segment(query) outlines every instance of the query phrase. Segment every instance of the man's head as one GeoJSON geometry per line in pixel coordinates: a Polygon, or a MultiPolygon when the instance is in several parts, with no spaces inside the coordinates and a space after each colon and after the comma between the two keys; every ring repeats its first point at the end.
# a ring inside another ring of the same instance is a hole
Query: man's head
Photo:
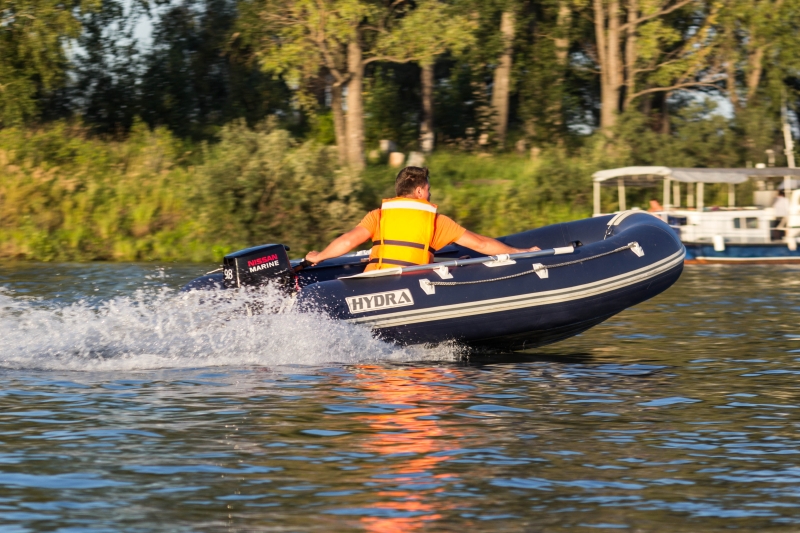
{"type": "Polygon", "coordinates": [[[780,190],[778,193],[778,196],[785,197],[785,192],[784,190],[780,190]]]}
{"type": "Polygon", "coordinates": [[[428,179],[429,173],[428,168],[424,168],[409,166],[401,170],[397,176],[395,184],[396,196],[420,199],[430,201],[430,188],[428,179]]]}

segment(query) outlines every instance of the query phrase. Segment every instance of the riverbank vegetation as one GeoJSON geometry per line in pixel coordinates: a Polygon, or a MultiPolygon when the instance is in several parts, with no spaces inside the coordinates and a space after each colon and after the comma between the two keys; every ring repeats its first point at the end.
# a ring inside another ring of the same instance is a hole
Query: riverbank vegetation
{"type": "MultiPolygon", "coordinates": [[[[391,194],[397,169],[387,166],[387,154],[378,150],[381,140],[391,140],[399,153],[422,152],[432,174],[433,198],[442,211],[476,232],[497,235],[591,215],[591,174],[598,169],[627,165],[742,166],[765,162],[784,164],[781,110],[796,127],[800,34],[787,26],[800,15],[800,0],[717,2],[698,0],[497,1],[237,0],[180,0],[157,2],[23,0],[4,10],[0,35],[0,257],[51,261],[128,260],[211,261],[231,250],[265,242],[285,242],[297,257],[355,225],[363,214],[391,194]],[[151,38],[137,40],[136,27],[149,18],[151,38]]],[[[631,191],[629,205],[646,206],[660,191],[631,191]]],[[[725,205],[727,189],[706,189],[706,205],[725,205]]],[[[613,208],[613,190],[604,191],[604,208],[613,208]]],[[[747,200],[750,185],[741,185],[737,197],[747,200]]]]}

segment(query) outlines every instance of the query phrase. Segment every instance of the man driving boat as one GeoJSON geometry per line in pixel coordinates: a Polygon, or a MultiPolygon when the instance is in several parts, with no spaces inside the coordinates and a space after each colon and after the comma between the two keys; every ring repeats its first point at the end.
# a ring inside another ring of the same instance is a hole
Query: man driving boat
{"type": "Polygon", "coordinates": [[[397,176],[395,184],[396,198],[384,199],[380,209],[376,209],[367,214],[355,228],[335,239],[322,252],[310,251],[304,259],[314,264],[343,255],[370,239],[374,241],[366,271],[427,264],[432,262],[436,251],[454,242],[460,245],[485,255],[512,254],[539,250],[539,248],[521,249],[508,246],[495,239],[483,236],[467,230],[448,217],[437,213],[437,205],[430,203],[429,169],[409,166],[401,170],[397,176]]]}

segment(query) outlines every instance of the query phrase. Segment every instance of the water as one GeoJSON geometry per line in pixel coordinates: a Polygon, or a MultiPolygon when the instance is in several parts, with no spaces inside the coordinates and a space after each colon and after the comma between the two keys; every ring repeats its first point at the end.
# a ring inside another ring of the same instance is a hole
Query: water
{"type": "MultiPolygon", "coordinates": [[[[677,285],[659,297],[626,312],[576,338],[526,354],[465,357],[458,346],[399,348],[383,344],[358,327],[290,313],[246,316],[241,295],[210,306],[172,290],[204,269],[196,266],[19,264],[0,266],[0,446],[0,531],[375,531],[638,531],[797,530],[800,526],[800,420],[797,400],[800,369],[800,269],[793,267],[688,267],[677,285]]],[[[267,306],[281,307],[279,295],[267,294],[267,306]]]]}

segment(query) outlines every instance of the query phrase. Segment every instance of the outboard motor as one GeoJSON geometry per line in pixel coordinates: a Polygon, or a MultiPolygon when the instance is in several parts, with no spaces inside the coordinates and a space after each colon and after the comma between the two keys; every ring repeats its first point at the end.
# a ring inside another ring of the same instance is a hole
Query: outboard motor
{"type": "Polygon", "coordinates": [[[270,281],[276,281],[279,285],[287,288],[293,286],[294,273],[287,252],[289,248],[281,244],[266,244],[242,250],[226,255],[223,260],[223,283],[226,288],[236,288],[244,286],[258,286],[263,285],[270,281]]]}

